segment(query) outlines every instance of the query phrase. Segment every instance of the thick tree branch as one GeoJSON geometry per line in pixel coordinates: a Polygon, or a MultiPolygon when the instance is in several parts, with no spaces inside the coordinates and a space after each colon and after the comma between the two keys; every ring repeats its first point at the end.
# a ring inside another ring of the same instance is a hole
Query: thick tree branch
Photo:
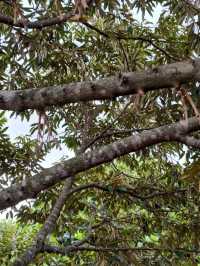
{"type": "Polygon", "coordinates": [[[137,151],[146,147],[163,142],[177,140],[177,136],[187,134],[196,131],[200,129],[200,119],[195,117],[187,120],[172,124],[163,126],[158,128],[142,132],[123,139],[97,149],[93,151],[82,154],[74,158],[67,160],[47,169],[45,169],[39,173],[31,177],[27,177],[25,180],[18,184],[13,185],[6,189],[0,192],[0,208],[1,210],[14,205],[23,200],[30,198],[35,198],[40,191],[47,189],[64,179],[104,163],[110,162],[114,159],[126,154],[137,151]]]}
{"type": "Polygon", "coordinates": [[[191,60],[160,66],[150,70],[135,72],[123,73],[119,75],[94,81],[89,81],[66,84],[67,85],[54,86],[36,89],[30,89],[14,91],[0,91],[0,109],[5,110],[12,110],[19,111],[29,109],[42,109],[48,106],[57,106],[75,102],[94,100],[113,99],[118,96],[136,94],[141,89],[145,92],[152,90],[157,90],[161,88],[169,88],[176,87],[178,83],[184,83],[192,81],[200,81],[200,59],[195,60],[191,60]]]}
{"type": "Polygon", "coordinates": [[[176,140],[179,142],[188,146],[192,146],[191,147],[199,149],[200,147],[200,140],[193,137],[188,136],[184,136],[180,135],[176,137],[176,140]]]}
{"type": "Polygon", "coordinates": [[[93,25],[86,21],[81,21],[81,23],[87,27],[88,28],[89,28],[94,31],[106,38],[110,38],[110,35],[103,31],[93,25]]]}

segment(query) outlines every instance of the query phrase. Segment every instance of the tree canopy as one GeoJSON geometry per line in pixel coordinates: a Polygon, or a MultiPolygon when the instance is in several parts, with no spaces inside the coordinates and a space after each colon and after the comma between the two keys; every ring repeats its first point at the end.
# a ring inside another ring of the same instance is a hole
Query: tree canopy
{"type": "Polygon", "coordinates": [[[74,1],[50,0],[30,0],[26,1],[2,0],[0,4],[0,110],[0,208],[13,222],[0,222],[0,261],[2,265],[127,265],[200,265],[200,208],[200,184],[199,180],[200,162],[200,87],[200,1],[154,0],[150,1],[138,0],[78,0],[74,1]],[[27,121],[31,124],[28,134],[23,134],[14,139],[9,136],[7,125],[7,119],[27,121]],[[51,167],[44,168],[45,156],[56,153],[51,167]],[[66,155],[59,160],[56,155],[59,149],[66,150],[66,155]]]}

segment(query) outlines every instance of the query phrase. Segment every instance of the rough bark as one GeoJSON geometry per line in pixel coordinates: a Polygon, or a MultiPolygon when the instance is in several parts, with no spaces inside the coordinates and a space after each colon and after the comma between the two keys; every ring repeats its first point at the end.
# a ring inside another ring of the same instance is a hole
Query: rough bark
{"type": "Polygon", "coordinates": [[[122,73],[122,74],[94,81],[87,81],[68,84],[35,89],[30,89],[14,91],[0,91],[0,109],[5,110],[11,110],[20,111],[28,109],[43,109],[49,106],[61,106],[68,103],[72,103],[82,101],[97,100],[110,99],[114,99],[118,96],[134,94],[142,89],[145,92],[152,90],[157,90],[161,88],[169,88],[176,87],[180,83],[186,83],[192,81],[200,81],[200,59],[196,60],[193,60],[181,62],[160,66],[153,69],[139,72],[122,73]]]}
{"type": "Polygon", "coordinates": [[[199,149],[200,147],[200,140],[193,137],[187,136],[183,136],[179,135],[181,136],[177,136],[176,140],[181,143],[194,148],[199,149]]]}
{"type": "Polygon", "coordinates": [[[142,149],[151,145],[167,141],[178,140],[177,136],[187,134],[200,129],[200,119],[195,117],[189,119],[186,121],[181,121],[173,124],[167,125],[154,129],[145,131],[139,134],[135,134],[129,137],[123,139],[102,147],[93,151],[82,154],[74,158],[67,160],[52,167],[44,170],[37,174],[31,177],[27,177],[23,182],[13,185],[6,189],[0,192],[0,208],[1,210],[14,205],[23,200],[36,197],[39,192],[48,188],[54,185],[62,180],[81,172],[92,168],[101,164],[109,162],[118,157],[142,149]]]}

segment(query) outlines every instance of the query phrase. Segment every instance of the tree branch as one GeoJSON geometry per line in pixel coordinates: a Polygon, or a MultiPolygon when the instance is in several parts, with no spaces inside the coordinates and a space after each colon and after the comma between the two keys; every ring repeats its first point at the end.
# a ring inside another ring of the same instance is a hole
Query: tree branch
{"type": "Polygon", "coordinates": [[[63,14],[53,18],[44,19],[42,20],[38,20],[33,22],[29,21],[19,20],[15,22],[13,18],[0,13],[0,23],[19,28],[24,28],[37,29],[41,29],[49,26],[58,25],[70,20],[74,15],[74,12],[72,11],[67,13],[63,13],[63,14]]]}
{"type": "MultiPolygon", "coordinates": [[[[52,232],[54,228],[58,218],[67,198],[73,194],[74,193],[71,189],[72,186],[74,182],[74,176],[69,177],[71,178],[65,180],[64,186],[60,195],[57,199],[55,204],[50,214],[45,221],[44,225],[43,226],[38,233],[34,242],[32,246],[26,250],[22,257],[18,259],[14,262],[13,266],[25,266],[27,265],[34,260],[36,256],[41,250],[45,242],[46,237],[52,232]]],[[[77,244],[78,246],[84,243],[85,243],[86,240],[82,241],[79,241],[77,244]]],[[[83,153],[85,150],[83,147],[82,149],[83,153]]],[[[77,150],[76,154],[78,155],[79,153],[77,150]]]]}
{"type": "Polygon", "coordinates": [[[191,147],[199,149],[200,147],[200,140],[193,137],[188,136],[178,135],[177,137],[176,135],[176,140],[179,142],[188,146],[192,146],[191,147]]]}
{"type": "Polygon", "coordinates": [[[153,252],[157,251],[164,252],[180,252],[188,254],[195,253],[200,253],[200,250],[198,249],[190,249],[178,248],[174,249],[170,248],[146,247],[141,248],[133,247],[103,247],[86,245],[82,246],[71,246],[63,248],[63,247],[54,246],[48,245],[44,245],[43,250],[43,252],[54,253],[65,255],[69,254],[70,252],[85,251],[105,252],[113,252],[124,251],[128,251],[149,252],[153,252]]]}
{"type": "MultiPolygon", "coordinates": [[[[143,36],[130,37],[124,36],[116,32],[114,36],[110,35],[107,33],[92,25],[89,22],[85,21],[81,21],[82,24],[106,38],[109,39],[115,39],[120,41],[121,40],[131,40],[144,42],[148,43],[165,55],[167,57],[174,60],[177,60],[177,58],[171,55],[166,51],[154,42],[152,38],[150,37],[141,37],[143,36]]],[[[157,41],[159,40],[154,40],[157,41]]],[[[127,58],[126,61],[127,63],[127,58]]]]}
{"type": "Polygon", "coordinates": [[[61,106],[68,103],[83,102],[93,100],[113,99],[119,96],[134,94],[138,93],[138,89],[143,89],[144,92],[155,90],[162,88],[171,88],[177,86],[177,83],[184,83],[192,81],[200,81],[200,59],[185,61],[159,66],[152,69],[144,71],[123,73],[119,75],[94,81],[89,81],[73,83],[57,86],[55,86],[33,89],[6,91],[4,90],[0,91],[0,109],[5,110],[11,110],[20,111],[28,109],[43,109],[48,106],[61,106]]]}
{"type": "Polygon", "coordinates": [[[90,147],[97,141],[100,139],[110,135],[108,131],[109,131],[110,128],[111,130],[113,123],[114,125],[116,121],[117,123],[117,120],[125,114],[125,112],[132,102],[130,100],[120,112],[114,120],[111,125],[109,125],[104,129],[96,136],[92,139],[88,141],[85,145],[83,145],[79,151],[79,153],[83,153],[82,152],[87,150],[90,147]]]}
{"type": "MultiPolygon", "coordinates": [[[[70,11],[71,12],[60,14],[59,16],[51,18],[43,19],[31,22],[32,21],[26,21],[23,19],[19,20],[15,22],[13,18],[9,16],[3,15],[5,14],[0,13],[0,23],[2,23],[13,27],[22,28],[36,29],[40,29],[51,26],[58,25],[62,24],[68,21],[73,21],[74,14],[74,10],[70,11]]],[[[90,4],[91,6],[92,1],[88,0],[87,2],[89,7],[90,4]]],[[[81,23],[81,19],[80,17],[80,21],[81,23]]],[[[79,22],[78,20],[77,22],[79,22]]]]}
{"type": "Polygon", "coordinates": [[[142,195],[137,193],[136,189],[130,186],[126,186],[124,185],[112,188],[111,185],[107,184],[95,183],[91,183],[87,184],[84,184],[72,189],[70,193],[71,194],[72,194],[88,189],[98,189],[107,192],[117,193],[122,194],[126,194],[141,200],[146,200],[151,199],[155,197],[166,196],[175,195],[175,196],[180,193],[185,193],[186,191],[186,189],[173,190],[169,191],[156,191],[152,193],[146,195],[142,195]]]}
{"type": "Polygon", "coordinates": [[[66,180],[63,189],[54,206],[51,212],[40,231],[39,231],[33,244],[30,248],[28,248],[22,257],[16,260],[13,264],[13,266],[24,266],[28,265],[31,261],[33,261],[35,257],[42,249],[45,240],[48,234],[50,234],[54,228],[63,206],[70,193],[70,189],[72,185],[74,179],[72,176],[70,179],[66,180]]]}
{"type": "Polygon", "coordinates": [[[78,156],[62,162],[56,165],[46,169],[35,175],[27,178],[19,184],[15,184],[0,192],[0,208],[1,210],[14,205],[23,200],[30,198],[35,198],[39,192],[48,188],[67,178],[76,174],[92,168],[101,164],[109,162],[116,158],[152,145],[168,141],[177,141],[177,136],[187,134],[196,131],[200,129],[200,119],[195,117],[189,119],[186,121],[181,121],[173,124],[167,125],[154,129],[142,132],[142,133],[133,135],[120,140],[97,149],[93,151],[82,154],[78,156]]]}

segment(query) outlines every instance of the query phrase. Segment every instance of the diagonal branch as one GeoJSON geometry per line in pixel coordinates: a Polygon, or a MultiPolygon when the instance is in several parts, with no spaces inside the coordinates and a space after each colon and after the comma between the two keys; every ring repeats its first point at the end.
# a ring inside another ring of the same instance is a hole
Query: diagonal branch
{"type": "MultiPolygon", "coordinates": [[[[40,253],[45,242],[46,237],[52,232],[59,217],[61,211],[64,205],[66,200],[74,193],[72,189],[71,188],[74,182],[74,176],[70,177],[70,178],[65,180],[64,186],[60,195],[57,199],[57,200],[50,214],[45,221],[44,225],[43,226],[37,235],[35,240],[32,246],[26,250],[22,257],[18,259],[14,262],[13,266],[25,266],[27,265],[34,260],[37,254],[40,253]]],[[[79,241],[78,245],[85,243],[85,239],[84,241],[79,241]]],[[[82,149],[83,153],[85,150],[83,147],[82,149]]],[[[79,153],[77,150],[76,154],[78,155],[79,153]]]]}
{"type": "Polygon", "coordinates": [[[54,86],[35,89],[17,90],[10,91],[0,90],[0,109],[5,110],[11,110],[20,111],[28,109],[43,109],[48,106],[61,106],[68,103],[83,102],[93,100],[113,99],[119,96],[134,94],[137,94],[140,89],[146,92],[163,88],[171,88],[176,87],[178,83],[185,83],[193,81],[200,81],[200,59],[196,59],[159,66],[149,70],[144,71],[123,73],[122,74],[94,81],[88,81],[66,84],[58,86],[54,86]]]}
{"type": "Polygon", "coordinates": [[[87,170],[104,163],[110,162],[114,159],[132,152],[137,151],[149,146],[168,141],[177,141],[177,135],[185,135],[200,129],[200,119],[195,117],[189,119],[186,121],[181,121],[173,124],[167,125],[154,129],[145,131],[139,134],[135,134],[97,149],[93,151],[82,154],[70,159],[57,164],[57,165],[50,167],[31,177],[27,177],[25,180],[18,184],[15,184],[0,192],[0,208],[1,210],[14,205],[23,200],[30,198],[35,198],[39,192],[48,188],[67,178],[76,174],[87,170]]]}
{"type": "Polygon", "coordinates": [[[62,191],[53,208],[51,212],[40,231],[39,231],[33,244],[30,248],[28,248],[22,257],[18,259],[14,262],[13,266],[24,266],[28,265],[31,261],[33,261],[35,257],[41,250],[44,244],[44,242],[48,234],[50,234],[53,230],[57,220],[59,216],[63,206],[70,193],[72,184],[74,179],[72,176],[71,178],[66,180],[62,191]]]}

